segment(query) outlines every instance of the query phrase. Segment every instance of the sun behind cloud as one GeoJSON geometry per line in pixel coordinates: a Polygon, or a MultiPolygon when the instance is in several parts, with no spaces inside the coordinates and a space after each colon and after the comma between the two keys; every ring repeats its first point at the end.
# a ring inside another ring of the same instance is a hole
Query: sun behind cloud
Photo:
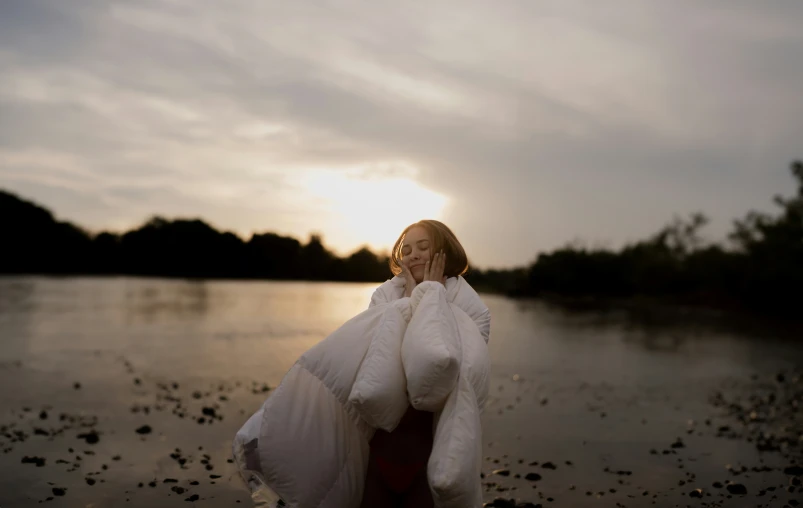
{"type": "Polygon", "coordinates": [[[390,249],[398,236],[406,226],[423,219],[440,219],[448,202],[448,197],[424,187],[415,180],[416,171],[408,165],[382,165],[366,168],[356,168],[344,171],[328,170],[310,170],[304,173],[301,184],[308,194],[307,198],[314,201],[323,214],[320,231],[325,234],[325,243],[343,255],[358,247],[365,244],[377,252],[390,249]]]}

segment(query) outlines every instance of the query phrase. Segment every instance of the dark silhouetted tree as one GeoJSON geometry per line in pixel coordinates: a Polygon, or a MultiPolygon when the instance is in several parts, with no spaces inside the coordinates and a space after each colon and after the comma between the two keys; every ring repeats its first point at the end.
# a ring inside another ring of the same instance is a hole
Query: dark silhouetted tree
{"type": "Polygon", "coordinates": [[[273,279],[298,279],[302,276],[301,261],[301,254],[302,250],[300,242],[296,239],[277,235],[273,233],[253,235],[247,246],[247,254],[249,270],[255,277],[273,279]]]}
{"type": "Polygon", "coordinates": [[[91,241],[89,235],[79,228],[69,223],[56,221],[50,212],[11,193],[0,191],[0,237],[2,244],[0,251],[0,270],[6,273],[43,273],[48,274],[83,273],[91,266],[91,241]]]}
{"type": "Polygon", "coordinates": [[[321,235],[313,234],[307,244],[301,248],[302,278],[308,280],[328,280],[332,278],[338,279],[332,270],[335,258],[323,245],[322,239],[321,235]]]}

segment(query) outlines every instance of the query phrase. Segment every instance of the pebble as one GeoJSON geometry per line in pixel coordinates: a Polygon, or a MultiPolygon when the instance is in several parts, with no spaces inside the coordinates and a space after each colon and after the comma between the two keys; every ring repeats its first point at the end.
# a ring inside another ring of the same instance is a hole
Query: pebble
{"type": "Polygon", "coordinates": [[[726,487],[728,491],[728,492],[735,495],[745,495],[747,494],[747,490],[745,486],[741,484],[730,484],[726,487]]]}
{"type": "Polygon", "coordinates": [[[95,444],[99,442],[99,437],[98,433],[94,430],[86,433],[79,434],[75,437],[85,440],[87,444],[95,444]]]}
{"type": "Polygon", "coordinates": [[[683,442],[681,438],[677,438],[677,440],[673,443],[671,444],[671,448],[677,449],[680,448],[685,448],[685,444],[683,442]]]}
{"type": "Polygon", "coordinates": [[[45,466],[46,460],[44,457],[32,457],[26,456],[22,458],[21,463],[26,464],[35,464],[37,468],[45,466]]]}

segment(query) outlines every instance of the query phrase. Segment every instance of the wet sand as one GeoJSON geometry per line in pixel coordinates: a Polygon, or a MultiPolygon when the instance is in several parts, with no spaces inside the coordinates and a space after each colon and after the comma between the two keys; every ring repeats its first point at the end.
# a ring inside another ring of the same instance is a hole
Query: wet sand
{"type": "MultiPolygon", "coordinates": [[[[803,383],[800,371],[773,372],[741,380],[723,379],[709,386],[677,384],[673,386],[635,387],[614,386],[610,383],[547,385],[513,372],[494,372],[491,400],[484,418],[485,461],[482,479],[488,506],[793,506],[802,497],[803,383]],[[586,432],[590,421],[596,422],[594,434],[586,432]]],[[[251,505],[229,456],[233,434],[269,393],[269,385],[252,379],[205,379],[201,376],[164,378],[151,375],[146,365],[135,365],[124,356],[99,351],[73,354],[60,368],[13,361],[0,364],[0,385],[5,386],[0,423],[0,505],[4,508],[45,504],[56,506],[174,506],[189,503],[207,506],[251,505]]]]}
{"type": "Polygon", "coordinates": [[[722,380],[709,386],[680,382],[675,386],[629,388],[603,383],[554,388],[518,376],[495,380],[495,398],[485,418],[486,459],[483,478],[488,506],[668,506],[741,506],[768,507],[795,506],[803,497],[801,487],[803,440],[803,382],[799,371],[793,375],[787,372],[741,380],[722,380]],[[597,432],[588,433],[589,421],[596,421],[597,432]],[[578,422],[577,414],[584,414],[588,421],[578,422]]]}
{"type": "Polygon", "coordinates": [[[266,395],[266,386],[249,383],[243,380],[215,381],[182,378],[168,379],[153,378],[121,357],[100,353],[86,358],[73,358],[75,367],[56,374],[45,375],[22,363],[0,365],[0,385],[14,388],[3,393],[3,409],[0,418],[0,465],[2,472],[0,483],[0,503],[1,507],[30,506],[43,502],[57,506],[174,506],[187,501],[212,506],[250,505],[250,497],[241,486],[231,459],[231,440],[241,424],[266,395]]]}

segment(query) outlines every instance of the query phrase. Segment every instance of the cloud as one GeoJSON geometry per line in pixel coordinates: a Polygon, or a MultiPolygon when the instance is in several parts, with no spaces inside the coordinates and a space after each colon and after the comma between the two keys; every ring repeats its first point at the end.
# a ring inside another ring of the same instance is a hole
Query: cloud
{"type": "MultiPolygon", "coordinates": [[[[766,207],[771,195],[788,185],[786,166],[803,145],[803,104],[800,99],[803,6],[793,3],[767,5],[744,1],[547,1],[526,3],[470,2],[253,2],[242,0],[201,6],[188,0],[92,1],[13,0],[0,4],[0,186],[28,193],[63,216],[96,229],[134,226],[153,213],[204,217],[222,228],[242,232],[273,230],[302,237],[326,223],[326,212],[299,182],[318,171],[377,181],[401,178],[448,201],[443,217],[463,241],[473,260],[481,265],[515,265],[576,238],[616,245],[651,233],[674,214],[702,209],[714,217],[712,234],[722,237],[730,219],[753,207],[766,207]]],[[[331,224],[324,240],[346,250],[355,238],[331,224]]]]}

